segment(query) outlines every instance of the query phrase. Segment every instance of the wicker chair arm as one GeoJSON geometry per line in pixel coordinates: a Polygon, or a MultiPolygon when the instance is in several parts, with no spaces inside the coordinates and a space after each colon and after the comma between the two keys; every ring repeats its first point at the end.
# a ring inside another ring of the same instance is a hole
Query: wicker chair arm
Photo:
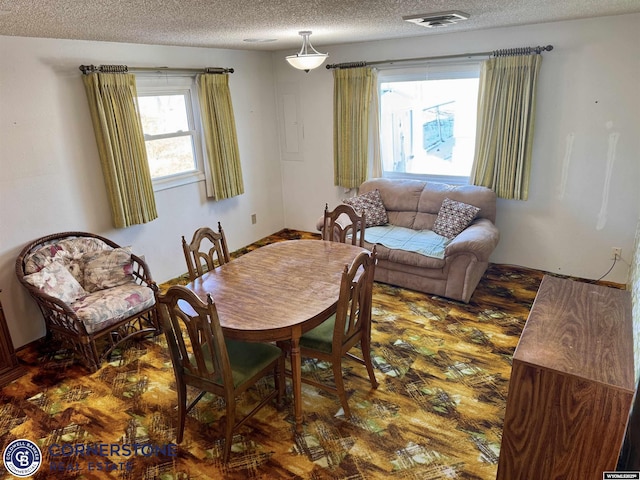
{"type": "Polygon", "coordinates": [[[83,335],[87,335],[86,327],[82,321],[77,316],[74,310],[66,303],[59,299],[41,291],[27,282],[20,278],[21,283],[25,286],[31,296],[36,302],[46,321],[59,327],[64,328],[78,332],[83,335]]]}
{"type": "Polygon", "coordinates": [[[155,290],[156,292],[157,286],[152,278],[150,270],[146,262],[143,258],[138,256],[134,254],[131,254],[131,259],[133,263],[133,271],[132,273],[137,284],[149,287],[155,290]]]}
{"type": "Polygon", "coordinates": [[[36,300],[39,305],[47,308],[53,310],[63,311],[66,315],[74,317],[77,319],[76,315],[74,311],[69,305],[58,298],[52,296],[24,282],[28,289],[32,297],[36,300]]]}

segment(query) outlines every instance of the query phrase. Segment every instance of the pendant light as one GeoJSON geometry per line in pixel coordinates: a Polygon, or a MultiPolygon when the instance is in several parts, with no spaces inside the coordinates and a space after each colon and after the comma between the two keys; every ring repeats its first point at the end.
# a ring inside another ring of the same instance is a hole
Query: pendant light
{"type": "Polygon", "coordinates": [[[309,38],[312,32],[310,31],[300,31],[299,33],[303,38],[303,43],[300,52],[294,55],[287,56],[286,59],[293,67],[307,72],[312,69],[319,67],[329,55],[325,53],[319,53],[311,44],[309,38]]]}

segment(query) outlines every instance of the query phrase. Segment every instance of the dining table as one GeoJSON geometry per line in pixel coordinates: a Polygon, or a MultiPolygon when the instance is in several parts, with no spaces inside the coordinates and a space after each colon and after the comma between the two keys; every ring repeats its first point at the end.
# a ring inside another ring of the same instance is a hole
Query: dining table
{"type": "Polygon", "coordinates": [[[303,423],[302,400],[302,379],[299,341],[302,335],[320,324],[335,312],[339,295],[342,273],[360,253],[368,250],[354,245],[322,240],[307,239],[281,241],[263,246],[235,258],[231,262],[221,265],[186,285],[205,302],[209,293],[216,305],[220,323],[226,338],[251,342],[289,342],[289,348],[296,432],[301,432],[303,423]]]}

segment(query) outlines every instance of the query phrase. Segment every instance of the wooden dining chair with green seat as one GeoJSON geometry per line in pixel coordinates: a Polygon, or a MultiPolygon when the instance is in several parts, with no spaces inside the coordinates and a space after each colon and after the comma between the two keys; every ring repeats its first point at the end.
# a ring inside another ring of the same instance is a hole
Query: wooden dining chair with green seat
{"type": "Polygon", "coordinates": [[[214,269],[216,265],[221,265],[227,263],[231,260],[228,248],[225,234],[220,222],[218,222],[218,233],[208,227],[202,227],[196,230],[190,243],[182,235],[182,245],[190,279],[192,281],[205,273],[214,269]]]}
{"type": "Polygon", "coordinates": [[[362,216],[358,214],[351,205],[344,204],[340,204],[331,211],[328,210],[328,205],[326,203],[324,213],[324,221],[322,231],[322,239],[330,241],[334,241],[342,243],[349,243],[357,246],[364,247],[364,234],[366,225],[365,213],[363,209],[362,216]]]}
{"type": "Polygon", "coordinates": [[[276,396],[279,407],[282,402],[285,384],[284,377],[284,357],[281,349],[272,344],[243,342],[224,338],[215,304],[209,294],[206,304],[194,293],[185,287],[177,285],[172,287],[158,297],[160,314],[174,371],[178,398],[178,414],[177,443],[182,442],[187,414],[206,393],[210,392],[223,398],[226,405],[226,415],[223,422],[225,438],[223,459],[225,463],[229,460],[234,430],[241,426],[259,410],[276,396]],[[271,373],[274,377],[274,389],[265,394],[252,411],[236,421],[236,397],[271,373]],[[201,392],[188,404],[187,386],[195,387],[201,392]]]}
{"type": "Polygon", "coordinates": [[[342,359],[346,357],[356,361],[366,367],[372,388],[378,387],[371,359],[370,339],[371,335],[371,316],[373,283],[376,258],[375,246],[373,252],[361,252],[349,266],[345,266],[342,276],[339,296],[336,313],[317,327],[304,334],[300,340],[300,348],[301,356],[314,358],[331,363],[335,386],[319,382],[308,376],[303,376],[303,382],[337,395],[342,405],[345,417],[350,417],[350,410],[347,399],[342,372],[342,359]],[[349,351],[359,343],[361,348],[362,359],[349,351]]]}

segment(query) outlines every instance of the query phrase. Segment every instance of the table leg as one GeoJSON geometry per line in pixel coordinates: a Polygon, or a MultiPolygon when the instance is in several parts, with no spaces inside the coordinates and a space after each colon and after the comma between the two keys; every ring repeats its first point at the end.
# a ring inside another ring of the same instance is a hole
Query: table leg
{"type": "Polygon", "coordinates": [[[291,345],[290,356],[294,405],[295,429],[297,433],[302,433],[302,424],[303,420],[302,409],[301,374],[301,360],[299,344],[299,337],[294,336],[291,340],[291,345]]]}

